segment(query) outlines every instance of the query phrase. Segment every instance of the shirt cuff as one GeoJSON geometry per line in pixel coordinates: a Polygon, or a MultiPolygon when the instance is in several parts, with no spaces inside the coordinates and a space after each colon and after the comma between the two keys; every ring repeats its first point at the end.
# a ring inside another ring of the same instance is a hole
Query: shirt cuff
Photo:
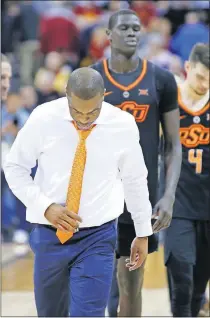
{"type": "Polygon", "coordinates": [[[55,203],[54,201],[42,194],[41,194],[39,199],[37,203],[35,205],[34,203],[33,209],[34,211],[34,207],[36,209],[36,213],[38,213],[40,217],[40,220],[41,218],[44,222],[44,220],[46,221],[47,220],[44,215],[48,207],[54,203],[55,203]]]}
{"type": "Polygon", "coordinates": [[[145,237],[149,236],[153,234],[151,219],[144,221],[140,223],[135,223],[134,221],[134,225],[137,238],[138,237],[145,237]]]}

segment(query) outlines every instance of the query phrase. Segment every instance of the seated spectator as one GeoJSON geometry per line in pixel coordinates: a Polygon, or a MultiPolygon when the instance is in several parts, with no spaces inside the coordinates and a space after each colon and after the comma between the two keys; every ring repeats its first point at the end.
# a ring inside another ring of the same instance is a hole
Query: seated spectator
{"type": "Polygon", "coordinates": [[[140,52],[141,57],[147,58],[149,60],[160,67],[162,67],[166,69],[169,69],[169,65],[171,65],[173,57],[174,57],[173,54],[166,49],[166,43],[164,38],[161,34],[157,33],[153,34],[149,37],[149,41],[147,46],[144,50],[140,52]]]}
{"type": "Polygon", "coordinates": [[[66,84],[72,71],[72,68],[68,65],[64,65],[63,62],[64,61],[63,57],[60,53],[56,52],[52,52],[48,54],[47,54],[45,58],[45,62],[43,67],[39,69],[35,77],[35,82],[37,77],[38,76],[43,72],[46,70],[50,71],[54,75],[53,86],[54,91],[58,93],[60,95],[65,95],[65,90],[66,84]]]}
{"type": "Polygon", "coordinates": [[[207,26],[200,22],[197,13],[193,12],[186,14],[185,21],[185,23],[181,26],[179,28],[175,34],[173,36],[171,40],[170,46],[171,52],[177,55],[181,58],[183,63],[187,60],[191,51],[193,46],[197,43],[199,42],[208,43],[209,41],[209,29],[207,26]]]}
{"type": "Polygon", "coordinates": [[[106,34],[105,29],[104,27],[98,27],[93,30],[90,42],[89,51],[90,56],[94,64],[97,60],[103,59],[102,58],[104,57],[104,53],[107,47],[109,47],[109,41],[106,34]]]}
{"type": "MultiPolygon", "coordinates": [[[[34,108],[37,106],[37,96],[35,91],[32,86],[25,86],[20,89],[20,95],[13,95],[9,96],[8,101],[8,110],[14,114],[13,126],[14,124],[16,134],[25,124],[34,108]]],[[[27,244],[29,236],[28,234],[32,227],[25,219],[25,206],[15,197],[11,199],[15,202],[13,204],[15,207],[15,221],[14,232],[12,237],[12,241],[17,244],[27,244]]],[[[12,197],[12,194],[9,196],[12,197]]]]}
{"type": "Polygon", "coordinates": [[[77,26],[81,31],[84,27],[90,26],[92,24],[96,23],[99,19],[102,13],[102,11],[100,7],[96,5],[97,4],[93,1],[80,1],[73,7],[73,11],[76,16],[77,26]]]}
{"type": "Polygon", "coordinates": [[[157,10],[155,5],[153,2],[149,1],[135,0],[136,1],[132,1],[131,8],[133,10],[137,13],[140,19],[143,26],[147,27],[151,20],[156,16],[157,16],[157,10]]]}
{"type": "MultiPolygon", "coordinates": [[[[4,163],[5,158],[11,147],[15,139],[18,132],[18,128],[16,124],[16,113],[21,106],[21,100],[19,94],[11,94],[8,98],[6,103],[3,105],[2,112],[1,140],[2,158],[2,163],[4,163]]],[[[2,210],[2,230],[3,238],[4,242],[11,242],[13,238],[13,232],[18,220],[16,212],[16,201],[15,197],[9,188],[7,183],[5,179],[3,171],[1,171],[1,186],[2,192],[1,196],[2,198],[1,202],[2,210]]]]}
{"type": "Polygon", "coordinates": [[[14,28],[13,32],[17,34],[17,37],[19,41],[20,67],[20,73],[21,85],[32,85],[33,83],[34,74],[37,70],[40,64],[39,47],[38,35],[39,19],[40,18],[38,13],[33,6],[31,0],[26,1],[21,1],[19,8],[19,13],[16,17],[14,28]]]}
{"type": "Polygon", "coordinates": [[[62,1],[55,1],[53,6],[41,17],[40,24],[40,38],[41,52],[45,55],[51,52],[58,51],[64,52],[68,52],[71,60],[76,64],[78,60],[79,46],[79,32],[77,28],[75,20],[75,16],[70,9],[64,7],[62,1]]]}
{"type": "Polygon", "coordinates": [[[10,147],[16,137],[18,131],[17,127],[15,123],[15,116],[17,112],[20,109],[21,105],[21,99],[19,95],[17,94],[10,94],[8,97],[7,101],[4,106],[3,104],[2,113],[2,119],[1,134],[3,141],[7,142],[10,147]]]}
{"type": "Polygon", "coordinates": [[[37,75],[35,79],[35,87],[37,91],[38,100],[37,103],[38,105],[51,101],[60,97],[60,96],[55,90],[53,86],[55,78],[54,72],[44,69],[42,71],[37,73],[37,75]]]}
{"type": "Polygon", "coordinates": [[[34,87],[30,86],[23,86],[25,87],[21,87],[20,92],[21,103],[22,107],[17,111],[15,116],[16,118],[18,130],[22,128],[29,117],[31,113],[37,105],[37,95],[35,90],[34,87]]]}
{"type": "Polygon", "coordinates": [[[168,67],[168,70],[176,76],[179,77],[180,80],[184,80],[185,76],[184,69],[182,64],[182,60],[178,57],[179,56],[173,55],[168,67]]]}

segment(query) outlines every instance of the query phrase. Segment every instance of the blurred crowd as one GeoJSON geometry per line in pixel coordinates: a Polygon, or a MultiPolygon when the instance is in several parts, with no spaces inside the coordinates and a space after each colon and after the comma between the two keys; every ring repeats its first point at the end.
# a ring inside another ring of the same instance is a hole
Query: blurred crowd
{"type": "MultiPolygon", "coordinates": [[[[41,104],[65,95],[65,85],[71,73],[75,68],[89,65],[101,59],[109,57],[110,52],[108,40],[105,31],[110,15],[115,11],[120,9],[129,8],[137,12],[141,20],[142,26],[142,35],[139,50],[139,56],[147,59],[160,66],[169,70],[179,77],[184,79],[184,63],[187,59],[192,48],[197,42],[209,42],[209,1],[166,1],[119,1],[115,0],[87,1],[27,1],[2,1],[2,52],[8,57],[12,65],[13,73],[10,92],[7,102],[1,104],[2,123],[1,127],[2,145],[2,160],[11,146],[19,130],[24,124],[35,107],[41,104]]],[[[20,243],[27,243],[30,226],[25,220],[25,207],[13,196],[6,183],[2,172],[2,216],[3,240],[20,243]]]]}

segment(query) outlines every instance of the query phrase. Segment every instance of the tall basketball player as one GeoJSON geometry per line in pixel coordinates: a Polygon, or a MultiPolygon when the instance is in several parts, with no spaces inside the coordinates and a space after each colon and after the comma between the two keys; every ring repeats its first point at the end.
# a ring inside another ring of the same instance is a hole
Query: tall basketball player
{"type": "MultiPolygon", "coordinates": [[[[105,100],[113,105],[120,108],[125,111],[129,112],[134,116],[140,132],[140,142],[143,152],[145,161],[148,171],[148,183],[150,198],[154,211],[154,215],[157,219],[154,224],[153,231],[157,232],[169,226],[172,215],[172,211],[177,183],[179,178],[181,163],[181,146],[179,136],[179,111],[177,103],[177,86],[173,75],[145,60],[141,60],[138,55],[138,46],[141,34],[141,23],[134,11],[128,10],[122,10],[113,14],[110,18],[107,33],[110,41],[111,49],[111,58],[91,66],[101,73],[105,83],[106,93],[105,100]],[[163,196],[158,202],[156,197],[158,178],[158,161],[159,127],[162,122],[165,144],[165,156],[166,184],[163,196]]],[[[130,244],[135,236],[135,232],[132,220],[125,205],[124,214],[119,218],[118,229],[118,253],[120,257],[118,264],[118,279],[120,294],[120,316],[141,316],[141,292],[143,280],[143,274],[144,270],[143,266],[137,271],[127,271],[131,264],[125,262],[130,253],[130,244]]],[[[157,241],[154,235],[149,238],[149,253],[157,250],[157,241]]],[[[110,315],[117,315],[117,302],[115,302],[115,308],[110,315]]]]}

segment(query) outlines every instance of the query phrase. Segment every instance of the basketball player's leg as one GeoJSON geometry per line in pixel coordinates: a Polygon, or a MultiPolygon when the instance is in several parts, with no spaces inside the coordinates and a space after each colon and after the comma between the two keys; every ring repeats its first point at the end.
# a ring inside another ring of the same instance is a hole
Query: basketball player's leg
{"type": "Polygon", "coordinates": [[[196,248],[197,246],[196,255],[196,264],[194,268],[194,284],[192,302],[192,316],[197,317],[202,305],[203,296],[206,290],[207,284],[210,278],[210,226],[210,222],[204,222],[199,222],[196,231],[196,248]]]}
{"type": "MultiPolygon", "coordinates": [[[[125,260],[130,257],[130,250],[131,244],[133,240],[136,236],[135,231],[133,224],[119,223],[118,224],[118,253],[120,257],[118,261],[118,280],[120,299],[119,303],[120,307],[120,312],[119,316],[125,316],[141,317],[142,305],[142,291],[144,272],[144,266],[132,272],[129,272],[128,268],[124,266],[126,265],[125,260]]],[[[158,246],[158,236],[154,235],[148,237],[148,252],[151,253],[157,250],[158,246]]]]}
{"type": "Polygon", "coordinates": [[[57,238],[54,230],[39,226],[32,231],[30,238],[30,245],[35,255],[34,272],[34,285],[35,299],[37,311],[39,317],[68,317],[69,313],[69,280],[68,263],[66,250],[57,244],[57,238]]]}
{"type": "Polygon", "coordinates": [[[193,268],[195,263],[196,251],[195,234],[194,221],[189,220],[174,218],[171,223],[170,227],[166,231],[164,248],[165,256],[165,263],[167,267],[170,281],[171,283],[171,304],[172,312],[174,317],[191,317],[191,305],[193,286],[193,268]]]}
{"type": "Polygon", "coordinates": [[[119,317],[126,317],[130,316],[135,317],[141,317],[142,307],[142,289],[144,273],[144,265],[138,269],[134,271],[129,271],[127,267],[125,266],[127,257],[121,257],[118,261],[118,280],[120,296],[120,308],[119,317]]]}

